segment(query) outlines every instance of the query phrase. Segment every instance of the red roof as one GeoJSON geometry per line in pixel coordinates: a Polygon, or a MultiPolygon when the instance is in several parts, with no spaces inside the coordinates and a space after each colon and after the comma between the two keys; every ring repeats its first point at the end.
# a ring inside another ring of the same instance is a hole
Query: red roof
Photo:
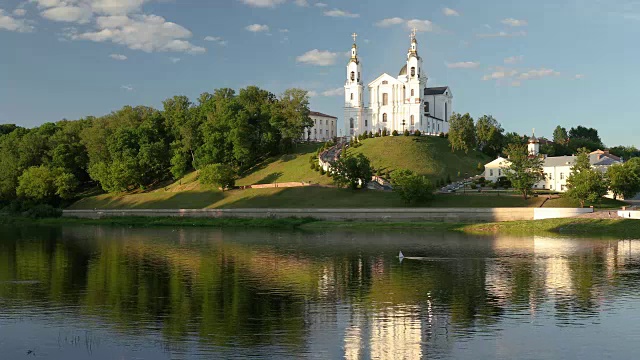
{"type": "Polygon", "coordinates": [[[338,118],[330,115],[324,114],[319,112],[311,111],[309,115],[312,116],[326,117],[329,118],[337,119],[338,118]]]}

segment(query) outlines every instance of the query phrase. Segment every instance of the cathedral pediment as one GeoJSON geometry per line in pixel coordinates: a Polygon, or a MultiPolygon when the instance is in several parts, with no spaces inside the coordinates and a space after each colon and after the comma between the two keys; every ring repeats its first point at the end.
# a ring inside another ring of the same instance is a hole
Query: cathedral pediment
{"type": "Polygon", "coordinates": [[[397,79],[386,73],[384,73],[367,85],[370,87],[375,87],[380,85],[395,84],[403,84],[402,82],[397,79]],[[386,80],[386,83],[382,83],[385,82],[386,80]]]}

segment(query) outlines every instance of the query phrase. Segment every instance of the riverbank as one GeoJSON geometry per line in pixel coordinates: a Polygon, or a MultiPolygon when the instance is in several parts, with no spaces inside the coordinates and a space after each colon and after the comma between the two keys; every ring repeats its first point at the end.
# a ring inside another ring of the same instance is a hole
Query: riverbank
{"type": "Polygon", "coordinates": [[[154,218],[142,217],[121,217],[96,219],[64,218],[33,219],[18,217],[1,217],[0,225],[97,225],[146,228],[157,227],[200,227],[223,228],[254,228],[313,231],[342,230],[367,231],[380,230],[380,231],[391,230],[452,231],[480,235],[503,235],[526,236],[536,235],[551,236],[604,237],[623,239],[640,239],[640,220],[608,219],[574,218],[518,221],[495,223],[482,223],[478,224],[434,222],[427,221],[413,222],[322,221],[310,218],[252,219],[230,218],[187,218],[165,217],[154,218]]]}
{"type": "Polygon", "coordinates": [[[521,235],[555,235],[587,237],[603,237],[623,239],[640,239],[640,221],[620,218],[605,219],[583,218],[566,218],[562,219],[552,219],[529,221],[518,221],[498,223],[491,223],[475,224],[463,226],[461,230],[468,233],[477,234],[498,234],[521,235]]]}

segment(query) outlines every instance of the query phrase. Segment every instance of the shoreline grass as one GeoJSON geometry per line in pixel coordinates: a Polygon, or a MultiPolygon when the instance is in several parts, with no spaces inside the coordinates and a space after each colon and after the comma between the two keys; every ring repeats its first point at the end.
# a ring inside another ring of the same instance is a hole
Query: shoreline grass
{"type": "Polygon", "coordinates": [[[599,219],[577,218],[565,218],[561,219],[532,220],[497,223],[487,223],[467,225],[460,229],[466,233],[475,234],[530,235],[565,236],[592,237],[600,237],[624,239],[640,239],[640,221],[628,219],[599,219]]]}

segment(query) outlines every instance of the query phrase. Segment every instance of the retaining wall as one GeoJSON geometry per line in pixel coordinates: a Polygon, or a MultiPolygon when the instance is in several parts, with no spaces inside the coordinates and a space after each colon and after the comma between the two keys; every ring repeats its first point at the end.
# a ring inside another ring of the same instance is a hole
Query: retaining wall
{"type": "Polygon", "coordinates": [[[576,210],[594,211],[590,209],[548,209],[526,208],[428,208],[424,209],[406,208],[364,209],[358,209],[161,209],[155,210],[149,209],[105,210],[64,210],[63,216],[68,217],[90,218],[94,219],[114,217],[132,216],[147,217],[180,217],[203,218],[285,218],[296,217],[301,218],[308,217],[320,220],[345,221],[353,220],[362,221],[394,222],[427,221],[452,222],[495,222],[525,220],[532,220],[538,218],[563,217],[571,217],[577,214],[576,210]],[[548,212],[539,210],[555,210],[548,212]]]}
{"type": "Polygon", "coordinates": [[[618,216],[622,218],[631,219],[640,219],[640,211],[634,211],[625,210],[621,211],[618,211],[618,216]]]}

